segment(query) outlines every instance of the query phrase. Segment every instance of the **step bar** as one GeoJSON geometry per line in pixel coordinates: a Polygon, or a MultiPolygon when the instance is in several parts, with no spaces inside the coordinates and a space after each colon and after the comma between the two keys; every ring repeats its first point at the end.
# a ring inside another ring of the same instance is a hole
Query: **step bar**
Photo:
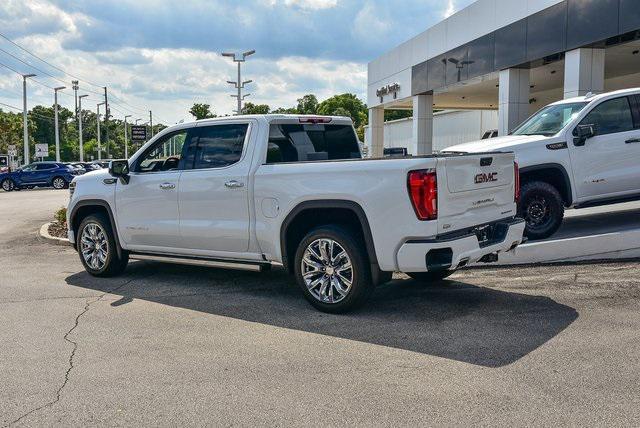
{"type": "Polygon", "coordinates": [[[271,268],[271,263],[264,262],[262,263],[257,262],[255,263],[240,261],[226,260],[209,258],[172,255],[153,254],[143,253],[132,253],[130,255],[130,259],[148,261],[154,261],[173,264],[187,265],[205,267],[261,272],[271,268]]]}

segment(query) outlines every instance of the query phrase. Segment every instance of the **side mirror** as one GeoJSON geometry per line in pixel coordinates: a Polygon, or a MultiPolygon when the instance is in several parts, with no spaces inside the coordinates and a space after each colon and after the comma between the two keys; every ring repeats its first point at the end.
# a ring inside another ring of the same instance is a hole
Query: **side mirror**
{"type": "Polygon", "coordinates": [[[574,146],[584,146],[587,140],[594,137],[596,134],[595,130],[595,126],[591,124],[584,125],[578,125],[574,132],[574,146]]]}
{"type": "Polygon", "coordinates": [[[119,178],[123,181],[124,184],[128,184],[129,180],[129,165],[128,160],[112,160],[109,164],[109,174],[114,177],[119,178]]]}

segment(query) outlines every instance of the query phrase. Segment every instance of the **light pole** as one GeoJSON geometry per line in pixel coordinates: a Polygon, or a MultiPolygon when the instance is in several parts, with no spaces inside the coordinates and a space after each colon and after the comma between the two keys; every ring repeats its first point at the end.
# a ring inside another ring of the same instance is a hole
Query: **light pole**
{"type": "Polygon", "coordinates": [[[72,88],[74,91],[75,109],[74,113],[76,122],[78,119],[78,98],[79,82],[78,80],[74,80],[70,83],[72,83],[72,88]]]}
{"type": "Polygon", "coordinates": [[[151,138],[152,138],[154,134],[153,131],[152,111],[150,110],[149,110],[149,115],[150,121],[149,119],[150,128],[151,132],[150,130],[151,138]]]}
{"type": "Polygon", "coordinates": [[[101,141],[100,120],[100,106],[107,104],[104,102],[102,102],[97,104],[97,114],[96,118],[97,126],[97,135],[98,155],[98,160],[101,160],[101,154],[102,150],[101,145],[101,141]]]}
{"type": "Polygon", "coordinates": [[[246,61],[247,57],[255,54],[255,50],[251,50],[237,55],[234,53],[227,53],[223,52],[221,56],[232,58],[237,64],[237,81],[227,81],[227,83],[234,85],[237,90],[237,95],[232,96],[237,98],[237,113],[238,115],[242,114],[242,89],[244,89],[245,85],[251,83],[253,80],[241,81],[241,64],[246,61]]]}
{"type": "Polygon", "coordinates": [[[25,165],[29,163],[30,156],[29,155],[28,127],[27,108],[27,95],[26,82],[27,78],[33,77],[37,76],[34,74],[22,74],[23,80],[23,149],[24,163],[25,165]]]}
{"type": "Polygon", "coordinates": [[[89,96],[87,95],[80,95],[78,98],[78,104],[79,112],[78,110],[79,128],[79,152],[80,162],[84,162],[83,136],[83,132],[82,111],[82,98],[89,96]]]}
{"type": "Polygon", "coordinates": [[[55,134],[56,156],[56,162],[60,162],[60,146],[59,131],[58,108],[58,91],[67,88],[62,86],[54,88],[54,112],[55,134]]]}
{"type": "Polygon", "coordinates": [[[125,115],[124,118],[124,153],[125,159],[128,159],[128,147],[127,122],[127,118],[131,117],[133,115],[125,115]]]}

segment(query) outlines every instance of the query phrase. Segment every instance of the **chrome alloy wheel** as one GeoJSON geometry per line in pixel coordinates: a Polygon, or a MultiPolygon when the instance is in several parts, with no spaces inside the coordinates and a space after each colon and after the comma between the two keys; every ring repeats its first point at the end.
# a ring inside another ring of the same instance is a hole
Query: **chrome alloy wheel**
{"type": "Polygon", "coordinates": [[[350,257],[344,248],[336,241],[326,238],[321,238],[310,243],[305,250],[301,264],[301,272],[308,291],[319,301],[325,303],[337,303],[345,299],[351,288],[354,278],[354,273],[350,257]]]}
{"type": "Polygon", "coordinates": [[[101,226],[95,223],[88,223],[82,231],[81,240],[81,252],[84,259],[88,266],[97,271],[102,270],[105,266],[109,249],[109,245],[107,237],[101,226]]]}
{"type": "Polygon", "coordinates": [[[53,180],[53,187],[58,190],[62,189],[65,187],[65,183],[64,179],[58,177],[53,180]]]}

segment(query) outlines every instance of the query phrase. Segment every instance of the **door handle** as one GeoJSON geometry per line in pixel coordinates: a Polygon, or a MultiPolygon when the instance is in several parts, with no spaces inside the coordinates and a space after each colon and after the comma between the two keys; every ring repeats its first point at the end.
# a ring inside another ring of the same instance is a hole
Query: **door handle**
{"type": "Polygon", "coordinates": [[[227,188],[240,188],[244,187],[244,183],[240,182],[239,182],[236,180],[233,180],[226,182],[225,185],[227,188]]]}
{"type": "Polygon", "coordinates": [[[165,190],[170,190],[175,188],[175,184],[171,183],[163,183],[159,185],[160,189],[165,190]]]}
{"type": "Polygon", "coordinates": [[[640,138],[636,138],[634,139],[630,139],[625,141],[626,144],[639,143],[640,143],[640,138]]]}

